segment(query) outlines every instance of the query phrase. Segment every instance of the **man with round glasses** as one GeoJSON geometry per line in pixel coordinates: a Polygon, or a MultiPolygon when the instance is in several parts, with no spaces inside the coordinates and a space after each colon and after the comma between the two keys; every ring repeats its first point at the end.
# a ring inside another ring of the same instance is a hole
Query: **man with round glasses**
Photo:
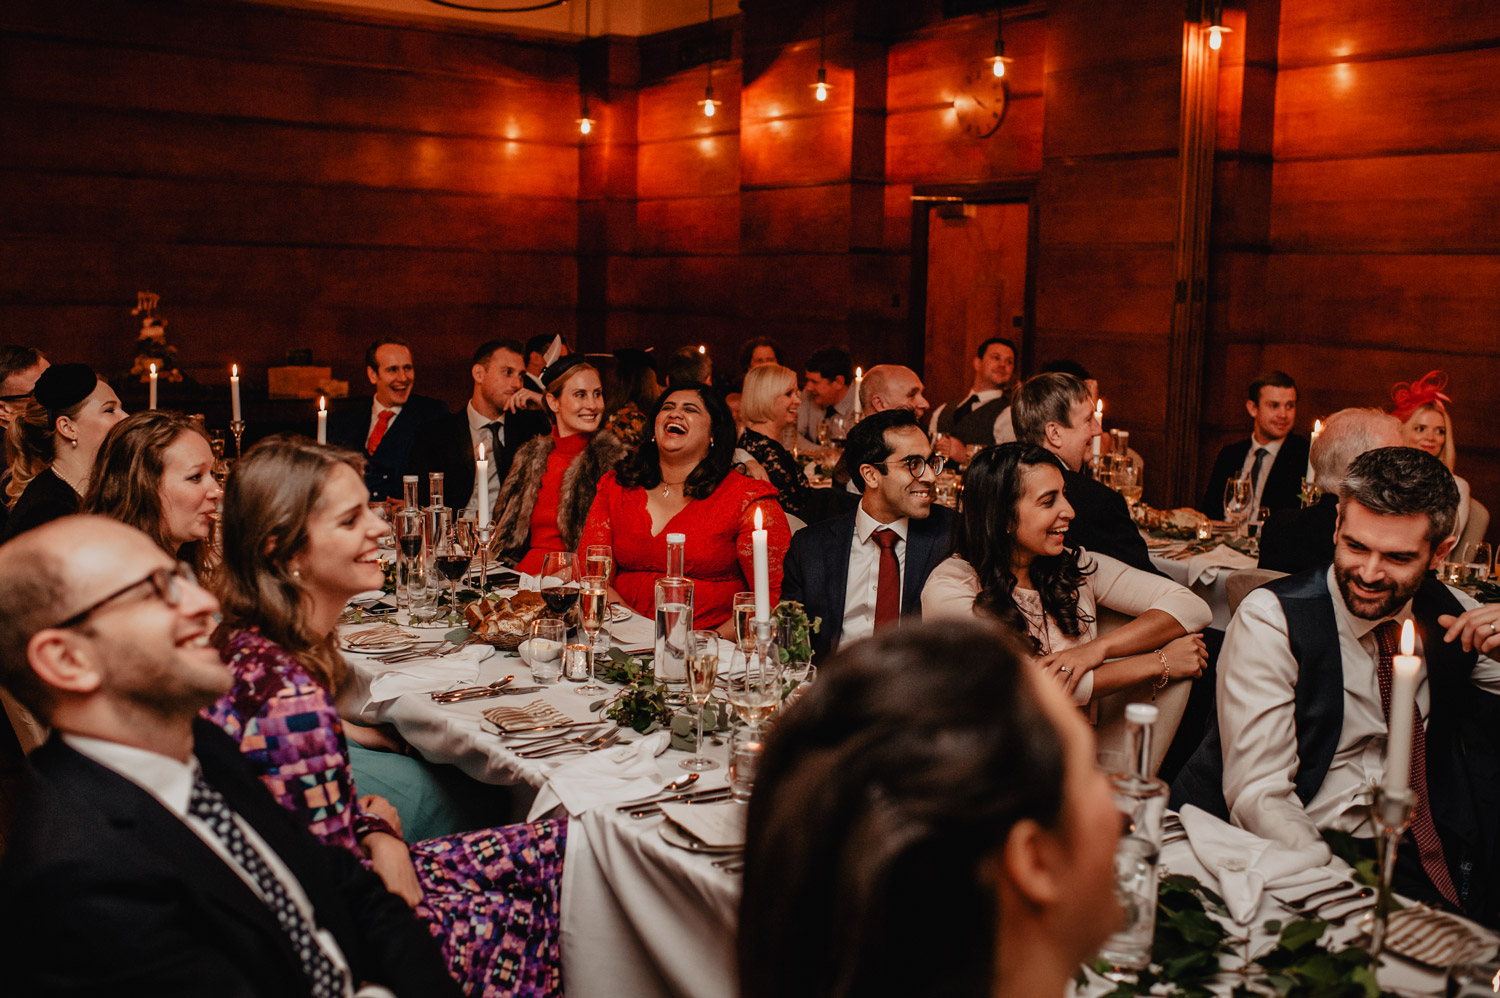
{"type": "Polygon", "coordinates": [[[0,868],[0,909],[24,914],[0,939],[0,962],[16,994],[293,994],[322,996],[457,995],[433,942],[402,901],[343,850],[323,846],[270,796],[241,758],[238,745],[198,714],[231,687],[231,676],[211,642],[219,603],[144,534],[111,519],[75,516],[51,522],[0,547],[0,684],[53,728],[53,736],[27,759],[22,798],[0,868]]]}
{"type": "Polygon", "coordinates": [[[823,618],[820,631],[813,636],[814,653],[821,659],[848,642],[871,635],[875,629],[921,613],[920,593],[930,573],[948,554],[953,512],[932,502],[933,485],[942,463],[932,452],[931,443],[910,408],[895,408],[871,414],[849,431],[843,461],[863,491],[856,509],[795,533],[785,561],[782,598],[802,602],[810,616],[823,618]]]}

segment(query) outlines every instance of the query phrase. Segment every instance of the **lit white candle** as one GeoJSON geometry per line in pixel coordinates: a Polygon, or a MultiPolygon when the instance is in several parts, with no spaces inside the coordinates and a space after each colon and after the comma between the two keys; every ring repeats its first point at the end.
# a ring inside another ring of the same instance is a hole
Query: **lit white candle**
{"type": "Polygon", "coordinates": [[[1413,654],[1415,646],[1413,623],[1408,619],[1403,623],[1400,647],[1401,654],[1394,656],[1385,778],[1384,785],[1387,792],[1404,792],[1408,789],[1418,673],[1422,665],[1421,658],[1413,654]]]}
{"type": "Polygon", "coordinates": [[[1092,449],[1092,455],[1095,459],[1101,456],[1101,444],[1102,434],[1093,436],[1091,443],[1092,449]]]}
{"type": "Polygon", "coordinates": [[[232,420],[236,422],[242,421],[242,413],[240,391],[240,381],[236,363],[232,368],[230,381],[232,409],[232,420]]]}
{"type": "Polygon", "coordinates": [[[699,355],[706,355],[706,345],[700,344],[698,348],[699,355]]]}
{"type": "Polygon", "coordinates": [[[1322,427],[1321,420],[1315,420],[1315,425],[1311,434],[1309,443],[1310,451],[1305,477],[1308,482],[1313,482],[1315,474],[1311,457],[1311,445],[1315,443],[1322,431],[1322,427]]]}
{"type": "Polygon", "coordinates": [[[862,412],[861,392],[862,380],[862,367],[857,367],[855,372],[856,376],[853,388],[854,394],[854,413],[856,420],[860,419],[862,412]]]}
{"type": "Polygon", "coordinates": [[[768,558],[768,532],[763,529],[762,510],[757,506],[754,516],[755,528],[752,535],[755,612],[757,621],[770,621],[768,558]]]}
{"type": "Polygon", "coordinates": [[[158,395],[158,372],[156,363],[151,363],[149,373],[149,395],[148,408],[152,410],[157,409],[158,395]]]}
{"type": "Polygon", "coordinates": [[[1104,430],[1103,423],[1103,415],[1104,405],[1102,399],[1096,401],[1095,416],[1102,434],[1104,430]]]}
{"type": "Polygon", "coordinates": [[[327,420],[328,414],[326,408],[326,396],[320,396],[319,403],[319,410],[317,416],[317,442],[320,444],[327,444],[327,420]]]}
{"type": "Polygon", "coordinates": [[[484,443],[480,443],[478,449],[478,455],[476,463],[476,481],[478,485],[478,499],[477,504],[478,524],[482,529],[490,524],[491,511],[490,507],[488,474],[489,464],[486,455],[484,443]]]}

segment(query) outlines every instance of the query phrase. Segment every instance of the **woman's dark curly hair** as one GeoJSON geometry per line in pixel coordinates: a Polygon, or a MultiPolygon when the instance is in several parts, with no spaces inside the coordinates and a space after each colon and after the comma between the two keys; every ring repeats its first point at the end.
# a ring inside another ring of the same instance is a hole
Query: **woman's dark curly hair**
{"type": "MultiPolygon", "coordinates": [[[[1058,467],[1050,452],[1031,444],[1009,443],[986,448],[973,458],[963,479],[964,506],[955,526],[954,553],[966,560],[977,573],[981,590],[975,604],[1030,641],[1036,654],[1041,651],[1041,643],[1029,635],[1028,621],[1013,599],[1017,578],[1014,571],[1017,506],[1024,492],[1025,468],[1035,466],[1058,467]]],[[[1030,579],[1040,596],[1044,611],[1066,636],[1077,637],[1092,619],[1078,610],[1079,591],[1088,572],[1080,568],[1077,548],[1068,547],[1058,556],[1036,556],[1030,564],[1030,579]]]]}
{"type": "Polygon", "coordinates": [[[891,628],[843,648],[770,733],[749,807],[738,937],[740,993],[744,998],[857,998],[940,995],[949,998],[985,998],[995,980],[998,907],[994,874],[985,865],[1002,850],[1016,824],[1029,819],[1050,830],[1062,830],[1066,765],[1063,738],[1044,710],[1021,647],[992,623],[972,620],[891,628]]]}
{"type": "Polygon", "coordinates": [[[655,436],[655,428],[658,415],[667,401],[681,394],[697,394],[710,418],[710,445],[708,453],[691,472],[684,485],[684,495],[692,500],[711,496],[731,471],[737,436],[733,417],[723,397],[711,386],[695,382],[677,385],[663,392],[646,415],[646,436],[642,441],[633,458],[616,472],[619,483],[625,487],[654,488],[662,482],[660,458],[655,436]]]}

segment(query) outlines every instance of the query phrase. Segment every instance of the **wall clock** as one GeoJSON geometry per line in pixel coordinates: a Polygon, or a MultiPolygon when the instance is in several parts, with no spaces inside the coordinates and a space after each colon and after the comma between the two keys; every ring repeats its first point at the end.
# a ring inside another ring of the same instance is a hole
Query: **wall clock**
{"type": "Polygon", "coordinates": [[[962,133],[966,137],[977,140],[987,139],[997,132],[1004,120],[1008,105],[1008,95],[1005,78],[996,78],[991,71],[975,71],[965,77],[961,91],[953,102],[962,133]]]}

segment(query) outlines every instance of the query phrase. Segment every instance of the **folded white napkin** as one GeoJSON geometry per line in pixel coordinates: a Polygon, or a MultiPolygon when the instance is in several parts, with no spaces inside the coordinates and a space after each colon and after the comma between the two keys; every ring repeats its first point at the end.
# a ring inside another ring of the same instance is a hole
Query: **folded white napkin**
{"type": "Polygon", "coordinates": [[[1328,867],[1328,848],[1321,844],[1300,849],[1293,849],[1231,825],[1192,805],[1186,805],[1179,814],[1190,845],[1199,862],[1218,879],[1219,891],[1237,924],[1248,924],[1256,914],[1264,890],[1300,887],[1338,878],[1338,872],[1328,867]]]}
{"type": "Polygon", "coordinates": [[[1212,582],[1220,569],[1230,569],[1255,568],[1258,561],[1222,543],[1209,550],[1195,555],[1188,560],[1187,585],[1191,586],[1203,582],[1212,582]]]}
{"type": "Polygon", "coordinates": [[[595,807],[645,798],[659,792],[664,782],[654,757],[665,751],[670,741],[670,732],[662,730],[638,741],[579,756],[561,755],[552,760],[540,760],[541,765],[554,765],[533,804],[527,820],[536,820],[561,803],[568,813],[577,816],[595,807]]]}
{"type": "Polygon", "coordinates": [[[705,844],[712,847],[731,847],[744,845],[746,836],[746,818],[749,805],[731,801],[720,804],[697,804],[667,803],[662,805],[662,811],[667,818],[705,844]]]}
{"type": "Polygon", "coordinates": [[[427,693],[451,686],[476,684],[480,663],[494,653],[494,648],[487,645],[470,645],[441,658],[426,658],[399,664],[370,682],[370,703],[375,704],[391,701],[401,696],[416,693],[427,693]]]}
{"type": "Polygon", "coordinates": [[[611,622],[609,626],[611,641],[614,646],[627,649],[653,648],[655,638],[655,628],[654,621],[633,611],[627,620],[616,622],[611,622]]]}

